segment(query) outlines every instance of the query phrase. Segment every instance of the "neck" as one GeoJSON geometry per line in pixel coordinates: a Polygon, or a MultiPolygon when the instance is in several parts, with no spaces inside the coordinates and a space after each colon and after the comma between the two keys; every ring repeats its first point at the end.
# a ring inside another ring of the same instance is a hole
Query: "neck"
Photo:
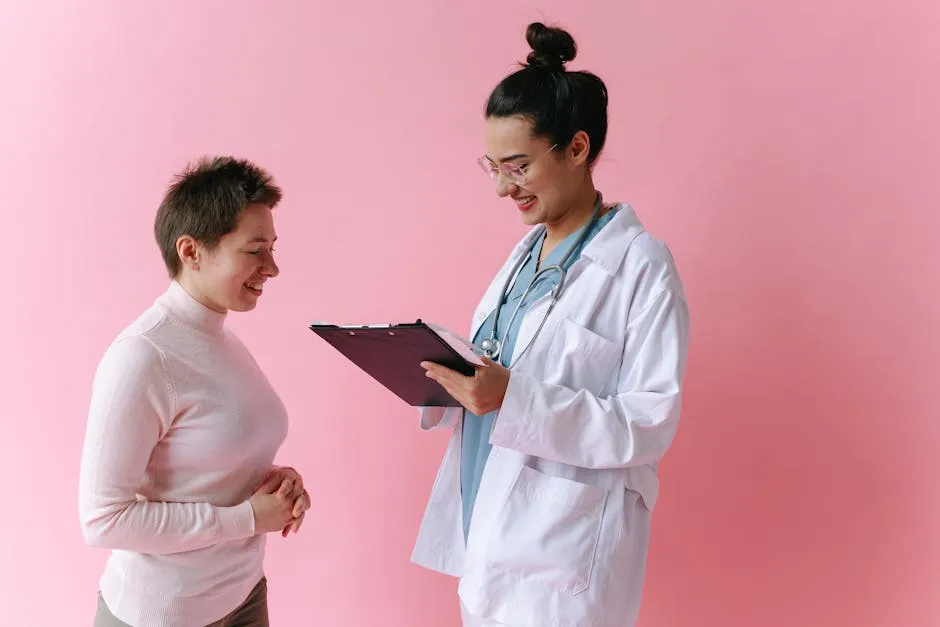
{"type": "Polygon", "coordinates": [[[160,299],[164,306],[179,320],[192,327],[211,334],[224,334],[224,325],[226,314],[208,307],[199,300],[177,279],[173,279],[168,289],[160,299]]]}
{"type": "Polygon", "coordinates": [[[190,273],[184,269],[174,280],[194,299],[205,307],[219,314],[226,314],[227,310],[214,303],[209,299],[204,296],[198,288],[190,273]]]}
{"type": "Polygon", "coordinates": [[[572,233],[586,224],[590,219],[596,204],[596,191],[592,182],[589,178],[579,191],[568,210],[557,220],[546,223],[546,235],[543,250],[550,250],[572,233]]]}

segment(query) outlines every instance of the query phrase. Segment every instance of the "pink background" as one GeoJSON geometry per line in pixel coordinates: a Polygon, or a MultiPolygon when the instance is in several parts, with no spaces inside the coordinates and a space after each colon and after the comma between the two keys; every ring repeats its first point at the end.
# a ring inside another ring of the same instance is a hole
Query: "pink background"
{"type": "Polygon", "coordinates": [[[292,431],[279,459],[302,470],[316,504],[300,536],[270,542],[271,613],[275,625],[401,626],[458,624],[453,581],[410,565],[408,555],[447,434],[419,434],[415,414],[340,358],[305,328],[315,317],[344,322],[431,319],[465,332],[473,305],[524,227],[473,163],[483,148],[481,111],[489,89],[527,53],[522,32],[531,19],[557,20],[570,29],[582,47],[574,67],[594,69],[608,82],[612,101],[609,146],[596,177],[607,198],[631,201],[651,230],[669,241],[680,265],[691,302],[693,335],[683,427],[662,471],[663,493],[656,515],[641,626],[929,626],[940,622],[936,583],[940,564],[937,395],[940,156],[940,5],[934,0],[858,0],[619,2],[433,2],[216,2],[193,3],[56,2],[0,4],[0,131],[4,274],[0,374],[4,424],[0,469],[8,484],[0,526],[0,603],[3,625],[90,625],[104,553],[84,547],[77,522],[77,473],[92,372],[108,341],[167,286],[150,228],[159,197],[171,174],[200,153],[236,153],[270,168],[287,191],[277,217],[282,272],[255,313],[230,318],[281,393],[292,415],[292,431]]]}

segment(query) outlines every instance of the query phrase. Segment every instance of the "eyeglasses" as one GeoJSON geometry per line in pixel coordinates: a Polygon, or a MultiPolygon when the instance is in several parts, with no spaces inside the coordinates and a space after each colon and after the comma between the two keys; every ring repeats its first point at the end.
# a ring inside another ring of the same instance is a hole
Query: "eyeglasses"
{"type": "Polygon", "coordinates": [[[496,180],[502,175],[518,186],[524,185],[527,181],[527,176],[526,169],[537,160],[546,154],[557,148],[557,143],[534,159],[528,164],[522,167],[512,163],[495,164],[488,156],[482,156],[478,158],[477,162],[480,167],[491,179],[496,180]]]}

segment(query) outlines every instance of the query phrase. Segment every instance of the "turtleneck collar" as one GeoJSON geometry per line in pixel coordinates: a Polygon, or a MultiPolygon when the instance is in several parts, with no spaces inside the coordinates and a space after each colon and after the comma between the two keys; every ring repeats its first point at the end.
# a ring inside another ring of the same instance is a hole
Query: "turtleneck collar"
{"type": "Polygon", "coordinates": [[[204,332],[217,335],[223,333],[226,314],[215,311],[205,306],[188,293],[178,281],[172,280],[166,292],[160,297],[159,302],[176,318],[186,325],[204,332]]]}

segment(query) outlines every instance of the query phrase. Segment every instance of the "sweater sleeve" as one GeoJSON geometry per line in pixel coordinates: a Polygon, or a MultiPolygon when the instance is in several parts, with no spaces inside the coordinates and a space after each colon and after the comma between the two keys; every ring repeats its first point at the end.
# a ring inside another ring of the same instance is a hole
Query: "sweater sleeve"
{"type": "Polygon", "coordinates": [[[145,475],[152,451],[168,431],[176,412],[174,391],[162,354],[145,337],[129,336],[117,340],[106,352],[95,374],[81,462],[79,485],[79,514],[85,541],[92,546],[154,554],[168,554],[194,550],[222,542],[251,536],[255,533],[253,510],[247,501],[233,507],[221,507],[206,503],[154,502],[138,499],[137,489],[145,475]]]}

